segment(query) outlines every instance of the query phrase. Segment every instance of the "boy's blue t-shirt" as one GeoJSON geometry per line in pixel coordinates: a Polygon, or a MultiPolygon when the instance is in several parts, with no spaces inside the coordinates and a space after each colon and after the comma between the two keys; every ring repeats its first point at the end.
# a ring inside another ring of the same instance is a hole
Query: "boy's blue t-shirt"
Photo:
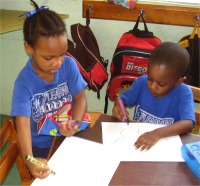
{"type": "Polygon", "coordinates": [[[32,147],[46,148],[50,148],[53,138],[52,136],[44,136],[38,135],[37,126],[38,121],[46,114],[54,114],[65,102],[69,101],[73,103],[73,99],[72,97],[84,89],[87,85],[87,84],[82,77],[75,61],[70,56],[66,56],[62,65],[59,69],[54,76],[54,81],[49,83],[43,80],[37,75],[32,66],[32,58],[29,59],[26,65],[22,70],[16,79],[13,94],[11,116],[25,116],[30,117],[31,124],[32,142],[32,147]]]}
{"type": "Polygon", "coordinates": [[[147,123],[162,124],[169,125],[180,120],[193,120],[195,123],[194,104],[192,91],[190,87],[183,83],[179,86],[175,86],[168,94],[161,98],[157,98],[153,96],[148,88],[147,83],[147,75],[143,75],[134,81],[131,86],[129,90],[122,94],[122,98],[125,104],[130,107],[135,106],[134,116],[133,119],[143,123],[147,123]]]}

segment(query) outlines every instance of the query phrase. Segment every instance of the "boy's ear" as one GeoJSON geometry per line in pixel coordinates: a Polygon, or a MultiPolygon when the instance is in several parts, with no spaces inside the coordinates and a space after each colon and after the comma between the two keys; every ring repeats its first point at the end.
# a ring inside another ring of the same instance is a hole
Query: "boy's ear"
{"type": "Polygon", "coordinates": [[[177,81],[175,85],[178,86],[182,83],[186,81],[187,78],[184,76],[185,77],[180,77],[177,81]]]}
{"type": "Polygon", "coordinates": [[[33,50],[31,46],[25,41],[24,44],[24,48],[25,46],[26,52],[30,55],[32,55],[33,50]]]}

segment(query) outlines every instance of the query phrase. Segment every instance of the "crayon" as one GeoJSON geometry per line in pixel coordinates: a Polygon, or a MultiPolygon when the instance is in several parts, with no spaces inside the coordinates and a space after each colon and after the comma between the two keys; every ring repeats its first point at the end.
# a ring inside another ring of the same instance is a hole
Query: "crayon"
{"type": "Polygon", "coordinates": [[[70,117],[66,114],[57,114],[59,115],[54,115],[53,118],[68,118],[70,117]]]}
{"type": "MultiPolygon", "coordinates": [[[[44,167],[45,165],[44,164],[33,157],[29,155],[27,155],[25,156],[25,160],[26,160],[35,165],[40,167],[44,167]]],[[[51,170],[50,169],[51,174],[55,175],[56,174],[55,171],[51,170]]]]}
{"type": "Polygon", "coordinates": [[[125,106],[123,101],[119,95],[117,98],[118,104],[119,104],[124,115],[124,119],[128,126],[129,122],[129,121],[127,113],[125,109],[125,106]]]}
{"type": "Polygon", "coordinates": [[[80,121],[77,120],[71,123],[72,128],[73,127],[74,127],[79,124],[80,124],[80,121]]]}

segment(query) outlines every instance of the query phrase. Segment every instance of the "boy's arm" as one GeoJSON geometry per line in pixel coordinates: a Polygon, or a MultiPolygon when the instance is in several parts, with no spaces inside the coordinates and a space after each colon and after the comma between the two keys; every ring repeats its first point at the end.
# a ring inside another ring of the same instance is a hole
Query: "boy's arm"
{"type": "Polygon", "coordinates": [[[191,132],[192,128],[193,130],[194,122],[191,120],[181,120],[177,122],[176,122],[171,125],[164,127],[153,130],[159,135],[160,139],[161,138],[177,135],[183,134],[186,133],[191,132]]]}
{"type": "Polygon", "coordinates": [[[136,148],[137,149],[142,148],[139,150],[147,150],[149,149],[159,141],[159,139],[176,135],[178,135],[190,132],[192,130],[193,126],[193,121],[191,120],[181,120],[177,122],[168,126],[163,127],[155,129],[155,130],[148,132],[145,133],[140,136],[137,140],[134,145],[136,148]]]}
{"type": "MultiPolygon", "coordinates": [[[[116,101],[115,101],[112,111],[112,115],[118,119],[118,120],[123,121],[124,119],[124,115],[118,102],[116,101]]],[[[129,116],[128,110],[127,112],[127,108],[126,110],[126,111],[129,116]]]]}

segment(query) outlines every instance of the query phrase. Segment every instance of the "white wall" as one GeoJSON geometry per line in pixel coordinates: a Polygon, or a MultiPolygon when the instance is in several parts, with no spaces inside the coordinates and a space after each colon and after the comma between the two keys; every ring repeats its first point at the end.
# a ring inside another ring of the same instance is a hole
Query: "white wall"
{"type": "Polygon", "coordinates": [[[175,5],[189,7],[196,7],[200,6],[200,4],[199,0],[189,0],[191,1],[185,0],[139,0],[140,3],[156,4],[163,5],[175,5]]]}
{"type": "MultiPolygon", "coordinates": [[[[0,35],[0,84],[1,88],[0,99],[0,114],[10,114],[12,93],[14,82],[19,72],[23,67],[27,61],[28,57],[25,52],[23,45],[23,39],[22,30],[18,30],[20,31],[16,31],[0,35]]],[[[123,33],[133,28],[134,22],[91,19],[90,26],[99,44],[100,51],[102,56],[110,61],[118,41],[123,33]]],[[[49,0],[47,4],[50,8],[58,13],[62,13],[69,14],[69,18],[65,20],[68,32],[69,39],[71,38],[70,31],[70,25],[80,22],[79,23],[85,25],[85,20],[82,16],[82,0],[49,0]]],[[[158,37],[163,41],[171,41],[178,42],[182,37],[191,33],[192,31],[192,27],[175,26],[154,24],[147,24],[149,31],[151,31],[158,37]]],[[[88,111],[98,111],[103,112],[104,108],[104,102],[105,92],[107,85],[107,83],[101,91],[101,98],[102,99],[98,100],[95,92],[91,91],[86,91],[88,99],[88,111]]],[[[24,10],[29,11],[33,9],[28,0],[1,0],[1,8],[7,9],[24,10]]],[[[43,0],[36,0],[37,4],[40,5],[45,1],[43,0]]],[[[108,113],[111,114],[112,103],[109,103],[109,108],[108,113]]],[[[145,10],[145,13],[148,14],[148,10],[145,10]]],[[[143,28],[142,23],[139,27],[143,28]]]]}

